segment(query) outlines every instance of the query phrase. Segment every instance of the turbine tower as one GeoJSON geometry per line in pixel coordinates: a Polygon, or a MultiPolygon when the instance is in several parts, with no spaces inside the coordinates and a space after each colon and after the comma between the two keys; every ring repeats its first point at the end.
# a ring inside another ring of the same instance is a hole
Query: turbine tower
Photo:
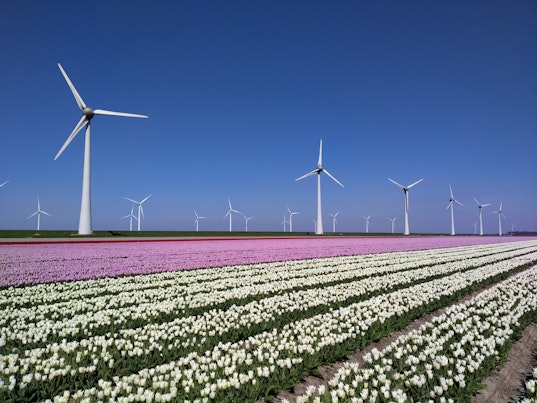
{"type": "Polygon", "coordinates": [[[448,205],[446,208],[446,210],[450,208],[451,208],[451,236],[455,235],[454,215],[454,203],[458,203],[459,205],[463,206],[463,204],[456,200],[454,197],[451,186],[449,184],[450,194],[450,200],[448,205]]]}
{"type": "Polygon", "coordinates": [[[317,228],[317,221],[314,219],[312,219],[312,220],[314,224],[314,231],[316,234],[317,228]]]}
{"type": "Polygon", "coordinates": [[[405,223],[404,235],[409,235],[409,229],[408,214],[409,206],[408,191],[414,186],[424,180],[422,179],[421,179],[407,186],[404,186],[389,178],[387,179],[403,190],[404,193],[405,205],[404,215],[405,223]]]}
{"type": "Polygon", "coordinates": [[[98,109],[94,110],[86,106],[84,102],[66,73],[60,64],[58,63],[59,68],[73,94],[78,105],[82,112],[82,117],[76,126],[54,158],[55,161],[62,154],[65,149],[84,126],[86,126],[83,176],[82,195],[78,234],[81,235],[87,235],[92,234],[91,203],[90,190],[90,127],[91,119],[96,115],[104,115],[143,118],[147,118],[149,116],[127,113],[110,111],[98,109]]]}
{"type": "Polygon", "coordinates": [[[228,209],[228,211],[223,218],[227,217],[229,214],[229,232],[232,232],[232,213],[242,214],[241,212],[233,209],[230,200],[228,196],[229,211],[228,209]]]}
{"type": "Polygon", "coordinates": [[[503,214],[502,207],[502,201],[498,210],[493,213],[495,213],[499,214],[498,215],[499,235],[499,236],[503,236],[502,229],[501,221],[502,217],[505,219],[506,219],[505,215],[503,214]]]}
{"type": "Polygon", "coordinates": [[[323,233],[322,212],[321,201],[321,173],[323,172],[327,175],[338,184],[342,187],[344,187],[342,183],[340,182],[325,169],[322,166],[322,138],[320,141],[319,155],[317,167],[316,169],[294,180],[298,181],[307,177],[317,174],[317,221],[315,233],[318,235],[322,235],[323,233]]]}
{"type": "Polygon", "coordinates": [[[286,204],[286,207],[289,213],[289,232],[293,232],[292,221],[292,216],[296,214],[301,214],[298,212],[292,212],[286,204]]]}
{"type": "Polygon", "coordinates": [[[138,223],[138,229],[137,227],[138,233],[140,230],[141,218],[144,215],[143,210],[142,204],[148,200],[152,195],[153,194],[150,194],[142,200],[141,201],[137,201],[126,197],[124,197],[125,199],[132,202],[133,203],[138,205],[138,215],[137,219],[138,223]]]}
{"type": "Polygon", "coordinates": [[[481,204],[474,196],[474,199],[477,204],[479,208],[479,223],[480,231],[479,235],[483,235],[482,215],[482,211],[483,207],[490,206],[490,204],[481,204]]]}
{"type": "Polygon", "coordinates": [[[132,231],[132,221],[133,219],[137,220],[136,215],[135,217],[133,213],[134,209],[134,205],[132,205],[130,214],[123,217],[121,218],[125,219],[126,218],[130,218],[130,224],[129,231],[133,232],[132,231]]]}
{"type": "Polygon", "coordinates": [[[39,233],[40,229],[40,218],[41,214],[44,214],[48,216],[52,217],[52,215],[42,210],[41,211],[39,197],[37,200],[37,204],[38,208],[37,211],[36,211],[26,218],[29,219],[34,216],[37,215],[37,230],[39,233]]]}
{"type": "Polygon", "coordinates": [[[196,226],[196,232],[199,232],[199,221],[200,219],[204,219],[207,217],[202,216],[198,216],[198,215],[195,209],[194,211],[195,217],[194,225],[196,226]]]}
{"type": "Polygon", "coordinates": [[[393,234],[394,232],[395,222],[397,219],[397,217],[393,218],[389,218],[389,219],[391,222],[391,233],[393,234]]]}
{"type": "Polygon", "coordinates": [[[331,232],[335,233],[336,231],[336,226],[337,220],[336,218],[339,213],[339,211],[334,214],[328,214],[332,217],[332,221],[333,231],[331,232]]]}
{"type": "Polygon", "coordinates": [[[366,234],[367,233],[369,232],[369,220],[371,217],[371,215],[367,216],[369,217],[362,216],[362,217],[365,221],[366,234]]]}

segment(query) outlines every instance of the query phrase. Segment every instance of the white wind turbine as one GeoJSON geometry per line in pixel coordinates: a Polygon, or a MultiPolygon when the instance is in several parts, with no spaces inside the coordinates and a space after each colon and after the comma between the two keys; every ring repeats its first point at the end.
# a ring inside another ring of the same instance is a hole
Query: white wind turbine
{"type": "Polygon", "coordinates": [[[448,205],[446,208],[446,210],[450,208],[451,208],[451,236],[455,235],[454,215],[454,203],[458,203],[459,205],[463,206],[463,204],[456,200],[454,197],[451,186],[449,184],[450,194],[450,200],[448,205]]]}
{"type": "Polygon", "coordinates": [[[394,232],[395,222],[397,219],[397,217],[393,218],[388,218],[391,222],[391,233],[393,234],[394,232]]]}
{"type": "Polygon", "coordinates": [[[132,231],[132,225],[133,219],[137,220],[137,218],[133,213],[134,209],[134,205],[132,205],[130,214],[123,217],[122,217],[123,219],[128,218],[130,218],[130,222],[129,231],[133,232],[132,231]]]}
{"type": "Polygon", "coordinates": [[[314,219],[312,219],[312,220],[314,224],[314,231],[316,234],[317,228],[317,221],[314,219]]]}
{"type": "Polygon", "coordinates": [[[477,233],[477,228],[478,224],[476,221],[473,225],[474,229],[474,235],[478,234],[477,233]]]}
{"type": "Polygon", "coordinates": [[[334,214],[328,214],[332,217],[332,221],[333,231],[331,232],[335,233],[336,232],[336,228],[337,218],[336,218],[339,213],[339,211],[334,214]]]}
{"type": "Polygon", "coordinates": [[[232,232],[232,213],[242,214],[240,211],[233,209],[230,201],[229,196],[228,198],[229,209],[228,211],[223,218],[227,217],[229,214],[229,232],[232,232]]]}
{"type": "Polygon", "coordinates": [[[78,234],[83,235],[88,235],[92,233],[91,205],[90,188],[90,127],[91,119],[96,115],[104,115],[143,118],[148,116],[135,114],[109,111],[98,109],[92,109],[87,107],[64,70],[58,62],[60,70],[73,94],[76,101],[82,112],[82,117],[76,126],[54,158],[55,161],[62,153],[65,149],[84,126],[86,127],[85,136],[85,140],[84,163],[81,208],[80,214],[78,234]]]}
{"type": "Polygon", "coordinates": [[[499,234],[499,236],[503,236],[502,229],[501,221],[502,217],[505,219],[506,219],[505,215],[503,214],[502,207],[502,203],[501,201],[499,209],[492,213],[497,213],[498,215],[499,234]]]}
{"type": "Polygon", "coordinates": [[[404,186],[389,178],[387,179],[403,190],[404,193],[405,205],[404,215],[405,223],[404,235],[409,235],[409,227],[408,216],[409,204],[408,191],[414,186],[424,180],[422,179],[421,179],[407,186],[404,186]]]}
{"type": "Polygon", "coordinates": [[[479,223],[480,231],[479,235],[483,235],[482,215],[482,211],[483,207],[490,206],[490,204],[481,204],[474,196],[474,199],[478,206],[479,210],[479,223]]]}
{"type": "Polygon", "coordinates": [[[367,233],[369,232],[369,221],[371,217],[371,215],[367,216],[369,217],[362,216],[362,217],[365,221],[366,234],[367,233]]]}
{"type": "Polygon", "coordinates": [[[152,195],[153,194],[150,194],[142,200],[141,201],[137,201],[126,197],[124,197],[125,199],[132,202],[133,203],[138,205],[138,218],[137,216],[138,225],[137,223],[138,227],[137,230],[140,231],[141,219],[144,216],[142,204],[148,200],[152,195]]]}
{"type": "Polygon", "coordinates": [[[292,216],[297,214],[301,214],[298,212],[292,212],[286,204],[286,207],[289,213],[289,232],[293,232],[292,221],[292,216]]]}
{"type": "Polygon", "coordinates": [[[199,232],[199,221],[200,219],[204,219],[207,217],[201,216],[199,216],[196,211],[197,210],[194,210],[195,218],[194,224],[196,227],[196,232],[199,232]]]}
{"type": "Polygon", "coordinates": [[[252,217],[248,217],[245,215],[241,213],[245,220],[245,232],[248,232],[248,221],[254,218],[252,217]]]}
{"type": "Polygon", "coordinates": [[[317,174],[317,220],[316,229],[315,233],[319,235],[323,234],[322,212],[321,201],[321,173],[323,172],[329,176],[333,180],[342,187],[344,187],[342,183],[340,182],[325,169],[323,168],[322,163],[322,138],[320,141],[319,155],[317,167],[316,169],[294,180],[298,181],[307,177],[317,174]]]}
{"type": "Polygon", "coordinates": [[[37,211],[36,211],[26,218],[29,219],[34,216],[37,215],[37,230],[39,233],[40,229],[40,218],[41,214],[44,214],[48,216],[52,217],[52,215],[42,210],[41,211],[39,197],[37,200],[37,204],[38,208],[37,211]]]}
{"type": "Polygon", "coordinates": [[[288,224],[288,222],[285,215],[284,214],[283,221],[279,224],[284,226],[284,228],[283,232],[286,232],[286,224],[288,224]]]}

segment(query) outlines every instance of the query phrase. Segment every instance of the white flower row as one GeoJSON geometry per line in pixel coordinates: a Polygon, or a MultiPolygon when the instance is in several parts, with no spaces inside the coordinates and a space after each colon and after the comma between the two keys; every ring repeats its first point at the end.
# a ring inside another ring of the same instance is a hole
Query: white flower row
{"type": "MultiPolygon", "coordinates": [[[[196,396],[213,399],[223,395],[230,396],[234,393],[247,393],[247,389],[259,387],[270,388],[271,377],[286,376],[297,367],[310,365],[309,360],[325,348],[332,349],[350,339],[356,340],[365,336],[370,327],[405,314],[414,309],[424,306],[485,279],[510,270],[527,260],[514,258],[510,260],[455,274],[374,298],[326,313],[291,323],[280,329],[273,329],[234,343],[220,343],[215,347],[203,353],[193,352],[174,361],[143,370],[131,375],[115,378],[111,381],[103,381],[94,387],[67,394],[69,399],[77,401],[86,398],[90,400],[121,397],[131,401],[149,393],[155,398],[168,401],[196,396]]],[[[59,402],[65,396],[57,395],[59,402]]]]}
{"type": "MultiPolygon", "coordinates": [[[[415,400],[454,401],[468,398],[471,393],[465,392],[468,382],[478,383],[481,379],[475,372],[488,369],[482,367],[487,360],[497,361],[503,346],[510,341],[514,329],[520,326],[519,321],[525,314],[537,312],[537,266],[508,279],[481,293],[467,302],[451,306],[445,313],[424,324],[418,329],[400,337],[382,351],[374,350],[363,358],[367,365],[363,368],[355,363],[346,363],[329,382],[329,387],[309,388],[305,395],[299,397],[296,402],[352,401],[361,402],[383,400],[404,401],[415,400]]],[[[527,387],[535,392],[535,382],[529,381],[527,387]]]]}
{"type": "MultiPolygon", "coordinates": [[[[77,300],[60,304],[24,309],[1,310],[0,322],[4,326],[0,332],[0,344],[19,339],[23,344],[40,342],[44,343],[51,339],[82,335],[89,338],[95,329],[106,327],[120,327],[128,320],[148,321],[165,313],[179,313],[185,309],[208,307],[224,303],[231,299],[245,299],[254,296],[270,295],[274,293],[300,287],[317,287],[325,283],[347,280],[368,274],[376,270],[367,270],[362,267],[346,268],[342,274],[338,269],[342,266],[352,266],[346,262],[347,258],[330,258],[332,272],[321,274],[310,273],[311,277],[302,277],[293,281],[286,279],[237,288],[215,291],[207,288],[211,283],[191,287],[186,289],[193,294],[177,295],[178,291],[170,287],[145,290],[148,297],[138,293],[135,298],[126,292],[118,296],[114,307],[104,307],[93,299],[83,303],[82,313],[76,314],[78,309],[77,300]],[[134,306],[133,301],[139,302],[134,306]],[[158,298],[152,297],[158,294],[158,298]]],[[[490,256],[464,259],[466,255],[459,252],[458,259],[435,267],[440,274],[445,267],[450,270],[462,263],[464,267],[483,264],[487,262],[509,258],[515,255],[536,249],[536,246],[513,251],[500,252],[490,256]]],[[[401,269],[401,264],[394,265],[383,273],[401,269]]],[[[412,265],[427,263],[428,259],[420,259],[411,263],[412,265]]],[[[410,267],[409,263],[404,263],[406,271],[410,267]]]]}

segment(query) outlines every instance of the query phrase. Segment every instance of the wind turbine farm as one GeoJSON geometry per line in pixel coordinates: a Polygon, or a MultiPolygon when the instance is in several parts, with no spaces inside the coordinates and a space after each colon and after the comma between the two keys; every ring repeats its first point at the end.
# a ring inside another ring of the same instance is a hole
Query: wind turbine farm
{"type": "Polygon", "coordinates": [[[144,203],[153,195],[151,194],[150,194],[140,201],[137,201],[133,199],[125,197],[123,198],[125,199],[133,203],[133,204],[138,206],[137,224],[138,226],[137,231],[140,232],[141,228],[141,220],[144,216],[143,207],[143,203],[144,203]]]}

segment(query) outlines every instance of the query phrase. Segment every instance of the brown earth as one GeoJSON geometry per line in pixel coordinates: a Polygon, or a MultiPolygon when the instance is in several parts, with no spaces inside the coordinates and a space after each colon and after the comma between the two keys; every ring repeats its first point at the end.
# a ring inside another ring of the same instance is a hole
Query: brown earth
{"type": "MultiPolygon", "coordinates": [[[[525,381],[531,374],[533,368],[537,366],[537,324],[532,324],[523,331],[520,339],[513,345],[503,366],[495,371],[483,381],[484,388],[473,397],[472,403],[485,403],[489,402],[502,403],[515,402],[519,401],[525,389],[525,381]]],[[[420,327],[424,323],[443,313],[447,309],[445,308],[433,312],[413,322],[403,329],[392,333],[377,342],[371,343],[363,349],[347,357],[347,360],[338,362],[332,365],[319,366],[316,372],[323,377],[309,376],[296,385],[292,391],[281,392],[273,401],[281,402],[285,399],[291,402],[295,401],[297,396],[304,394],[308,386],[328,385],[328,382],[346,362],[354,362],[363,365],[363,356],[375,348],[381,350],[396,340],[400,336],[420,327]]],[[[461,299],[456,303],[461,303],[475,296],[478,291],[461,299]]],[[[265,401],[259,400],[258,403],[265,401]]]]}

